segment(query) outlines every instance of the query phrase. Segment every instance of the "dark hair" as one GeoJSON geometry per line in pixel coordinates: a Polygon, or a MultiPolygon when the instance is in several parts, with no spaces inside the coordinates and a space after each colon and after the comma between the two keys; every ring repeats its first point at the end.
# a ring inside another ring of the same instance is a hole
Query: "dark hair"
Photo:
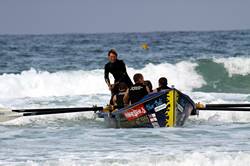
{"type": "Polygon", "coordinates": [[[128,89],[127,88],[127,86],[124,82],[120,82],[119,85],[119,91],[124,90],[128,89]]]}
{"type": "Polygon", "coordinates": [[[147,80],[145,80],[144,83],[147,87],[148,85],[148,87],[151,93],[153,90],[153,89],[151,81],[147,80]]]}
{"type": "Polygon", "coordinates": [[[109,49],[108,55],[109,57],[112,52],[115,56],[116,54],[116,58],[118,56],[117,51],[116,53],[115,49],[111,49],[110,51],[109,49]]]}
{"type": "Polygon", "coordinates": [[[139,81],[139,80],[143,78],[143,75],[140,73],[136,73],[133,77],[133,79],[135,83],[139,81]]]}
{"type": "Polygon", "coordinates": [[[161,77],[158,82],[159,82],[159,85],[162,86],[167,86],[168,85],[168,81],[167,78],[163,77],[161,77]]]}

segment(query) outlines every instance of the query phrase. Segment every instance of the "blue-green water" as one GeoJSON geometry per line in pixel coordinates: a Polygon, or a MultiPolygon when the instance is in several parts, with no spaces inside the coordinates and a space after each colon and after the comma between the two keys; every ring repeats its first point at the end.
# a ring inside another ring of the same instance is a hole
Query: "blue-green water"
{"type": "MultiPolygon", "coordinates": [[[[163,32],[141,33],[89,34],[41,35],[0,35],[0,106],[14,108],[69,107],[81,106],[104,105],[109,101],[109,92],[105,84],[103,76],[103,67],[107,61],[107,53],[110,48],[115,48],[119,54],[119,58],[126,62],[128,73],[131,77],[137,72],[141,72],[145,78],[151,80],[155,88],[158,78],[164,76],[168,78],[169,83],[189,95],[196,102],[200,101],[206,103],[245,103],[250,102],[250,31],[244,31],[192,32],[163,32]],[[146,42],[150,48],[146,50],[140,46],[146,42]]],[[[249,132],[250,113],[228,112],[218,112],[200,112],[199,117],[191,118],[183,128],[137,129],[113,129],[105,128],[104,124],[100,119],[96,119],[92,113],[79,113],[21,118],[5,123],[0,124],[0,165],[221,165],[248,165],[250,158],[249,132]]]]}

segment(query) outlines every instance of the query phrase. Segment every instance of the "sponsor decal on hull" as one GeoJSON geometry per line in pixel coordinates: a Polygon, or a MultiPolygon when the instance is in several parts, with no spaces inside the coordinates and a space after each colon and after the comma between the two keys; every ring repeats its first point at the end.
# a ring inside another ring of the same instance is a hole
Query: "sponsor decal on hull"
{"type": "Polygon", "coordinates": [[[155,128],[160,127],[157,120],[156,114],[149,114],[148,117],[154,129],[155,128]]]}
{"type": "Polygon", "coordinates": [[[178,111],[183,112],[184,109],[181,105],[177,103],[177,105],[178,111]]]}
{"type": "Polygon", "coordinates": [[[157,122],[157,119],[155,114],[149,114],[148,116],[150,120],[150,122],[157,122]]]}
{"type": "Polygon", "coordinates": [[[156,99],[155,99],[152,101],[150,101],[145,104],[145,108],[150,111],[153,110],[155,110],[155,108],[163,104],[164,104],[164,98],[160,97],[156,99]]]}
{"type": "Polygon", "coordinates": [[[160,110],[166,109],[167,105],[165,103],[161,105],[154,108],[155,112],[162,111],[160,110]]]}
{"type": "Polygon", "coordinates": [[[129,120],[129,121],[137,118],[142,116],[146,114],[147,112],[145,109],[143,104],[141,104],[136,106],[132,108],[131,108],[125,112],[123,113],[127,120],[129,120]]]}

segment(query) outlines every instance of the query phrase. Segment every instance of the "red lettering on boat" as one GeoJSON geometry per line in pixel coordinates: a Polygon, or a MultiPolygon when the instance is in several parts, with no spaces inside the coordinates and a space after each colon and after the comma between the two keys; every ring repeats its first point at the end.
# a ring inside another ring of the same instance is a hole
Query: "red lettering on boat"
{"type": "Polygon", "coordinates": [[[139,104],[141,105],[138,105],[134,107],[130,108],[130,109],[123,113],[127,120],[129,120],[129,121],[137,118],[142,116],[146,114],[147,112],[144,107],[143,104],[139,104]]]}

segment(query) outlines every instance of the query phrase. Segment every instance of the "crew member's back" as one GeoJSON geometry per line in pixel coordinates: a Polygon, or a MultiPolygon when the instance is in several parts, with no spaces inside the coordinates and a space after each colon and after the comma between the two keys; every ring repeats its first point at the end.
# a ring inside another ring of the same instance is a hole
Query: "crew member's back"
{"type": "Polygon", "coordinates": [[[143,74],[138,73],[136,74],[135,74],[133,78],[135,83],[135,84],[130,87],[127,91],[124,97],[124,103],[127,104],[132,104],[138,101],[148,94],[149,93],[149,89],[144,83],[144,79],[142,75],[143,74]]]}

